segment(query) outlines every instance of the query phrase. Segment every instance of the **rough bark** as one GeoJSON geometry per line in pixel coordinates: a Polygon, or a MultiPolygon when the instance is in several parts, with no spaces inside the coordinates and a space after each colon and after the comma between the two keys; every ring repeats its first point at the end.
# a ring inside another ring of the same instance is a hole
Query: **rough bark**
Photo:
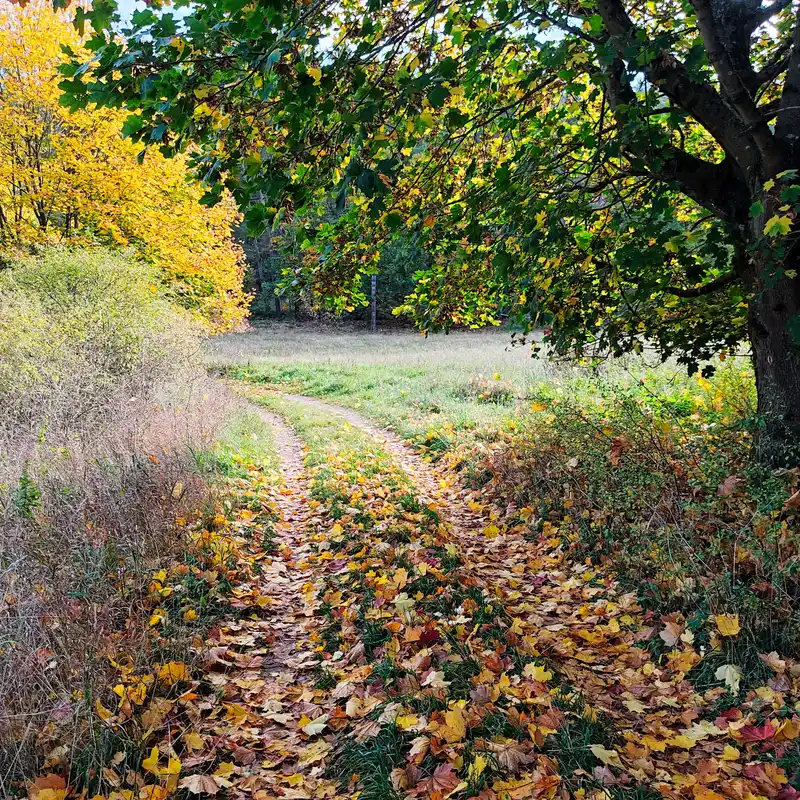
{"type": "MultiPolygon", "coordinates": [[[[772,287],[766,278],[771,268],[755,264],[752,277],[755,293],[749,306],[749,333],[757,388],[759,426],[756,435],[755,455],[759,461],[775,467],[792,467],[800,465],[800,351],[791,332],[800,320],[800,278],[784,278],[772,287]]],[[[800,270],[800,252],[796,252],[793,258],[795,269],[800,270]]]]}

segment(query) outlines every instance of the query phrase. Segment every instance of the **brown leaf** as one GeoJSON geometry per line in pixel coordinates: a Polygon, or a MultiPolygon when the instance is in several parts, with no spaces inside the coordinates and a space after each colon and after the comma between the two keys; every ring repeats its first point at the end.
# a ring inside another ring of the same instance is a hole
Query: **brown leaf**
{"type": "Polygon", "coordinates": [[[179,788],[184,788],[194,794],[208,794],[213,795],[217,794],[219,786],[212,776],[197,774],[183,778],[179,784],[179,788]]]}
{"type": "Polygon", "coordinates": [[[683,632],[683,627],[680,623],[673,621],[667,621],[665,627],[659,634],[660,638],[664,641],[667,646],[674,647],[680,640],[681,635],[683,632]]]}
{"type": "Polygon", "coordinates": [[[727,496],[733,493],[743,482],[742,478],[735,475],[730,475],[725,478],[719,486],[717,492],[718,496],[727,496]]]}
{"type": "Polygon", "coordinates": [[[783,507],[785,509],[783,510],[796,509],[800,508],[800,490],[798,490],[788,498],[785,502],[783,507]]]}
{"type": "Polygon", "coordinates": [[[415,789],[415,794],[430,794],[437,792],[443,796],[453,791],[461,781],[450,763],[445,763],[437,767],[432,776],[418,783],[415,789]]]}
{"type": "Polygon", "coordinates": [[[522,766],[530,763],[535,760],[535,756],[525,750],[521,744],[516,742],[502,743],[489,742],[489,748],[494,753],[499,764],[509,771],[512,774],[517,774],[522,766]]]}

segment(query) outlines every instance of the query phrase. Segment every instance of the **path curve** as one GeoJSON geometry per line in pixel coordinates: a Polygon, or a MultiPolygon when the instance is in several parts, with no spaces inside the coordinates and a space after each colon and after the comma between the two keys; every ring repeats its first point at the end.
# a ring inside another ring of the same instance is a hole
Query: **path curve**
{"type": "Polygon", "coordinates": [[[423,458],[397,434],[376,424],[357,411],[322,400],[318,398],[300,394],[279,393],[284,398],[324,412],[342,417],[353,426],[369,434],[392,455],[411,479],[424,501],[433,503],[441,494],[439,479],[432,470],[432,465],[423,458]]]}

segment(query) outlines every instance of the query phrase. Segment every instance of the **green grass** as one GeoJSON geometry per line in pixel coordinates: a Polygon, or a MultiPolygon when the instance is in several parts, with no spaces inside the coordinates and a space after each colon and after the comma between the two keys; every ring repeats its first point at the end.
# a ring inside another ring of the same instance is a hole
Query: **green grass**
{"type": "Polygon", "coordinates": [[[198,464],[202,471],[213,473],[226,477],[246,477],[249,467],[255,467],[266,474],[277,474],[279,467],[279,459],[276,449],[272,427],[254,410],[245,407],[237,409],[228,419],[220,432],[216,441],[210,449],[196,454],[198,464]]]}
{"type": "MultiPolygon", "coordinates": [[[[376,334],[309,327],[275,325],[215,339],[206,354],[209,367],[231,376],[285,391],[320,397],[361,412],[437,457],[463,441],[494,442],[506,432],[516,430],[521,417],[529,411],[531,402],[543,394],[563,394],[592,407],[606,388],[642,390],[670,407],[666,410],[675,415],[694,411],[693,398],[700,392],[697,382],[675,364],[660,364],[655,357],[637,356],[592,365],[554,364],[544,357],[532,358],[530,346],[512,346],[510,334],[502,330],[463,332],[425,337],[409,331],[376,334]]],[[[735,409],[738,416],[750,412],[751,395],[746,392],[737,398],[742,407],[735,409]]],[[[742,360],[731,357],[723,368],[727,372],[750,369],[742,360]]]]}
{"type": "MultiPolygon", "coordinates": [[[[747,634],[740,637],[745,650],[800,652],[800,614],[786,600],[800,591],[800,579],[783,554],[787,534],[793,547],[799,547],[797,533],[783,531],[780,513],[791,483],[784,474],[767,474],[749,459],[749,427],[754,413],[752,372],[747,360],[736,355],[716,364],[718,372],[711,380],[688,376],[676,363],[661,364],[646,354],[595,364],[556,365],[530,356],[529,347],[511,348],[508,332],[488,331],[421,337],[408,331],[382,334],[279,325],[215,340],[207,356],[210,366],[266,389],[313,395],[356,410],[383,426],[391,428],[433,459],[446,454],[472,488],[487,485],[501,503],[530,508],[531,540],[543,533],[561,535],[573,558],[613,565],[617,576],[654,614],[680,613],[707,629],[716,613],[739,613],[747,634]],[[719,490],[733,476],[739,488],[729,496],[719,490]],[[544,520],[557,523],[545,531],[544,520]]],[[[333,435],[330,422],[296,409],[290,422],[299,425],[304,438],[321,441],[333,435]]],[[[351,447],[367,441],[351,431],[351,447]]],[[[286,399],[265,400],[277,409],[286,399]]]]}

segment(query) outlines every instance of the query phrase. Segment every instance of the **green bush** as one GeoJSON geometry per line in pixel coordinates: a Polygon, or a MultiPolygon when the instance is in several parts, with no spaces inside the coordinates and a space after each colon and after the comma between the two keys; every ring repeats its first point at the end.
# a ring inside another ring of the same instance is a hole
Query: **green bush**
{"type": "Polygon", "coordinates": [[[37,256],[21,259],[0,273],[0,395],[3,399],[1,414],[6,421],[31,422],[38,418],[77,419],[102,406],[103,399],[120,390],[133,375],[140,389],[152,385],[174,362],[179,350],[192,345],[188,322],[182,322],[167,301],[160,296],[148,268],[128,255],[103,249],[75,249],[51,248],[37,256]]]}

